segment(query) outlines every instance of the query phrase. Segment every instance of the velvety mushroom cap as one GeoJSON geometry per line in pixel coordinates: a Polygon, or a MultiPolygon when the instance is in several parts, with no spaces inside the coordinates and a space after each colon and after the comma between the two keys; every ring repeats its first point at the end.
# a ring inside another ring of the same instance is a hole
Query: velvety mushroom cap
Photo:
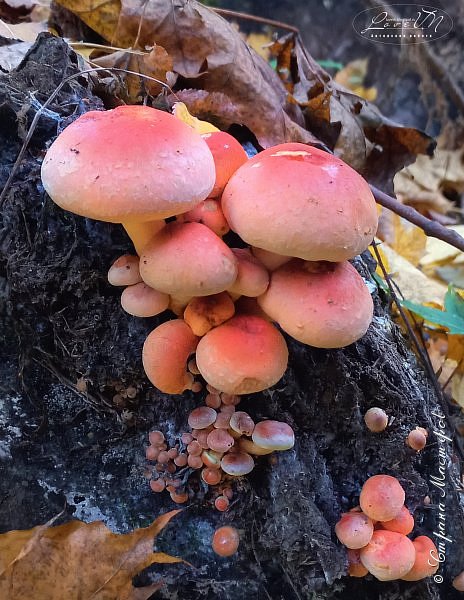
{"type": "Polygon", "coordinates": [[[373,432],[377,433],[381,432],[385,430],[388,424],[388,416],[382,408],[376,407],[372,407],[365,412],[364,419],[365,423],[368,429],[373,432]]]}
{"type": "Polygon", "coordinates": [[[312,261],[325,260],[337,262],[352,258],[366,249],[371,242],[377,229],[378,216],[374,198],[366,181],[348,165],[338,158],[313,147],[297,143],[280,144],[261,152],[239,168],[227,184],[221,200],[224,213],[231,228],[248,244],[282,255],[297,257],[312,261]]]}
{"type": "Polygon", "coordinates": [[[272,324],[258,317],[242,315],[233,318],[208,332],[201,340],[197,348],[196,358],[198,368],[201,374],[208,383],[223,392],[230,394],[244,394],[257,392],[272,386],[280,380],[286,370],[288,359],[288,351],[284,338],[272,324]]]}
{"type": "Polygon", "coordinates": [[[217,412],[213,409],[209,407],[205,406],[200,406],[200,407],[193,409],[189,415],[188,420],[189,426],[193,429],[204,429],[208,427],[213,424],[217,417],[217,412]]]}
{"type": "Polygon", "coordinates": [[[434,575],[437,571],[439,567],[439,560],[437,548],[432,540],[426,536],[419,536],[412,541],[416,551],[416,556],[414,564],[412,568],[402,579],[408,581],[416,581],[434,575]]]}
{"type": "Polygon", "coordinates": [[[341,518],[335,526],[335,532],[340,542],[350,549],[359,549],[367,545],[371,539],[374,531],[373,523],[371,519],[361,512],[351,512],[343,514],[341,518]]]}
{"type": "Polygon", "coordinates": [[[240,144],[234,137],[227,133],[222,131],[201,134],[207,144],[212,154],[214,160],[216,172],[216,179],[213,190],[208,194],[212,198],[220,197],[228,181],[241,165],[248,161],[248,157],[245,151],[240,144]]]}
{"type": "Polygon", "coordinates": [[[228,526],[224,526],[217,529],[214,534],[212,540],[212,548],[215,553],[223,557],[228,557],[233,555],[237,550],[239,545],[240,539],[238,531],[234,527],[228,526]]]}
{"type": "Polygon", "coordinates": [[[235,281],[237,274],[237,260],[228,246],[206,226],[199,223],[181,223],[171,222],[166,225],[151,241],[144,249],[140,261],[140,273],[144,281],[152,287],[168,294],[181,297],[206,296],[224,291],[235,281]]]}
{"type": "Polygon", "coordinates": [[[221,237],[228,233],[230,229],[224,215],[219,201],[214,199],[208,198],[189,211],[176,217],[177,222],[197,222],[203,224],[213,231],[217,235],[221,237]]]}
{"type": "Polygon", "coordinates": [[[169,296],[148,286],[144,282],[140,282],[125,288],[121,295],[121,304],[123,309],[128,313],[137,317],[149,317],[157,315],[161,313],[168,308],[169,302],[169,296]]]}
{"type": "Polygon", "coordinates": [[[393,519],[398,516],[403,507],[405,499],[405,493],[398,480],[394,477],[387,475],[375,475],[367,480],[364,484],[361,491],[359,500],[362,511],[372,519],[378,521],[388,521],[393,519]]]}
{"type": "Polygon", "coordinates": [[[366,333],[373,316],[373,302],[368,289],[363,280],[354,267],[349,262],[333,263],[324,262],[316,263],[305,263],[298,259],[284,265],[272,273],[270,284],[266,292],[258,298],[258,303],[262,309],[288,333],[302,343],[321,348],[337,348],[346,346],[358,340],[366,333]]]}
{"type": "Polygon", "coordinates": [[[369,544],[360,550],[360,558],[362,563],[368,570],[373,575],[380,581],[389,581],[402,578],[410,571],[414,564],[416,555],[416,551],[414,546],[410,539],[399,533],[383,530],[375,530],[369,544]]]}
{"type": "Polygon", "coordinates": [[[292,448],[294,445],[294,430],[286,423],[273,420],[269,420],[265,421],[261,421],[255,425],[252,435],[252,439],[254,443],[263,448],[271,450],[286,450],[292,448]]]}
{"type": "Polygon", "coordinates": [[[190,389],[193,382],[193,376],[187,372],[186,368],[189,355],[194,352],[198,342],[198,338],[193,333],[188,325],[183,320],[177,319],[161,324],[149,334],[143,346],[142,359],[144,369],[147,376],[154,386],[164,393],[173,394],[180,394],[186,389],[190,389]]]}
{"type": "Polygon", "coordinates": [[[213,157],[205,141],[190,127],[166,112],[138,105],[118,107],[108,111],[90,111],[78,118],[61,133],[48,151],[42,165],[42,182],[48,194],[62,208],[83,216],[111,222],[149,221],[161,219],[187,211],[206,198],[213,187],[215,179],[215,170],[213,157]]]}

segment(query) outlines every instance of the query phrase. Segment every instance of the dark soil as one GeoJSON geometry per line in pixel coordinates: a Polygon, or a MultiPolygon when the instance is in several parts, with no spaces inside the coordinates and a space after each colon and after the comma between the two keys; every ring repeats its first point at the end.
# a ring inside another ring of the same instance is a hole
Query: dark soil
{"type": "MultiPolygon", "coordinates": [[[[451,444],[439,444],[440,408],[430,384],[397,326],[389,318],[385,298],[379,296],[371,280],[377,316],[364,339],[344,350],[328,351],[308,348],[289,339],[290,366],[283,380],[271,390],[245,398],[240,406],[258,420],[267,417],[285,420],[295,428],[297,442],[294,450],[261,459],[252,474],[236,483],[233,506],[223,515],[212,509],[212,496],[198,483],[198,473],[190,476],[190,503],[158,539],[158,548],[186,559],[194,566],[157,567],[137,579],[141,585],[162,575],[167,585],[155,597],[222,600],[267,599],[271,600],[377,598],[451,599],[458,596],[449,581],[464,568],[462,508],[458,492],[459,464],[451,444]],[[406,491],[408,507],[415,512],[416,533],[431,535],[438,527],[440,499],[446,506],[446,533],[454,542],[446,544],[446,559],[439,571],[445,582],[379,582],[370,576],[360,580],[346,577],[346,553],[334,536],[334,525],[341,513],[357,504],[360,488],[367,477],[384,472],[398,477],[406,491]],[[232,523],[242,532],[239,552],[228,560],[214,556],[209,543],[216,526],[232,523]],[[382,406],[393,420],[385,433],[375,435],[364,428],[363,413],[372,406],[382,406]],[[419,455],[405,447],[406,433],[419,424],[431,432],[426,450],[419,455]],[[439,475],[438,448],[446,449],[446,485],[443,499],[431,480],[439,475]],[[429,495],[432,503],[424,505],[424,496],[429,495]]],[[[133,249],[120,226],[90,221],[59,210],[46,195],[40,183],[40,163],[47,146],[61,128],[86,110],[102,107],[102,101],[92,93],[83,77],[66,84],[40,121],[3,205],[0,227],[0,330],[0,531],[39,525],[66,508],[66,519],[101,520],[120,533],[150,523],[156,515],[175,507],[166,494],[152,494],[144,477],[144,449],[150,429],[161,429],[172,444],[186,428],[188,410],[201,403],[204,393],[170,397],[153,390],[143,374],[140,355],[144,338],[160,320],[132,318],[121,310],[118,290],[106,283],[106,270],[116,257],[133,249]],[[137,388],[137,397],[115,404],[112,399],[130,385],[137,388]],[[78,392],[76,383],[86,380],[87,392],[78,392]]],[[[37,109],[64,78],[77,72],[76,57],[62,40],[43,35],[17,70],[0,78],[0,178],[3,185],[23,142],[25,132],[37,109]]],[[[374,265],[367,256],[355,264],[367,279],[374,265]]]]}

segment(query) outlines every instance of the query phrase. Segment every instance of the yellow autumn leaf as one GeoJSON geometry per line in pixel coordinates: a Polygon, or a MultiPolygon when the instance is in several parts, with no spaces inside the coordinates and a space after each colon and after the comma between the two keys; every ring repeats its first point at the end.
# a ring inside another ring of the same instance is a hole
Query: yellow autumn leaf
{"type": "Polygon", "coordinates": [[[200,134],[212,133],[214,132],[221,131],[216,127],[207,121],[203,121],[191,115],[188,110],[186,106],[183,102],[176,102],[173,106],[172,112],[177,118],[185,123],[191,127],[200,134]]]}

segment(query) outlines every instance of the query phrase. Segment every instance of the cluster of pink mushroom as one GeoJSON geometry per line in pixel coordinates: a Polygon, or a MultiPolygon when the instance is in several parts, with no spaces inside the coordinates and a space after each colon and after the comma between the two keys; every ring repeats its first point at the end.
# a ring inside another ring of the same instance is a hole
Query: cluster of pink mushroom
{"type": "Polygon", "coordinates": [[[419,536],[411,540],[407,536],[414,530],[414,518],[404,504],[405,492],[398,480],[392,476],[380,474],[369,478],[364,484],[360,495],[359,506],[344,514],[335,526],[335,531],[338,538],[348,549],[349,575],[355,577],[363,577],[369,573],[381,581],[389,581],[399,579],[410,581],[416,581],[435,575],[439,566],[439,558],[437,549],[433,541],[427,536],[419,536]]]}
{"type": "Polygon", "coordinates": [[[183,503],[189,499],[186,483],[190,471],[201,469],[201,480],[208,486],[213,486],[216,494],[214,501],[215,508],[222,512],[227,510],[233,495],[231,484],[238,477],[246,475],[252,471],[255,465],[254,457],[292,448],[294,444],[294,432],[288,424],[273,420],[267,420],[255,423],[247,412],[235,410],[241,397],[218,392],[208,385],[209,391],[205,401],[206,405],[196,408],[189,413],[188,421],[191,431],[181,434],[180,443],[169,449],[160,430],[149,434],[150,445],[146,449],[146,459],[157,462],[155,467],[147,472],[151,479],[150,486],[154,492],[163,492],[166,488],[174,502],[183,503]]]}
{"type": "Polygon", "coordinates": [[[122,106],[113,110],[88,112],[66,128],[48,150],[41,169],[44,188],[58,205],[79,215],[123,224],[140,256],[123,256],[111,267],[108,277],[111,284],[127,286],[122,295],[122,306],[131,314],[144,317],[157,315],[169,308],[180,318],[163,323],[148,336],[143,349],[143,364],[148,377],[160,391],[175,395],[201,386],[186,364],[195,356],[197,371],[208,384],[225,394],[239,395],[262,391],[279,382],[287,367],[288,345],[276,325],[300,342],[322,348],[337,348],[353,343],[365,334],[373,316],[373,302],[364,281],[348,260],[365,250],[372,240],[378,224],[375,201],[365,180],[340,159],[308,145],[289,143],[269,148],[250,159],[236,140],[227,133],[218,131],[201,136],[190,126],[168,113],[144,106],[122,106]],[[233,247],[222,239],[230,229],[235,233],[233,247]]]}

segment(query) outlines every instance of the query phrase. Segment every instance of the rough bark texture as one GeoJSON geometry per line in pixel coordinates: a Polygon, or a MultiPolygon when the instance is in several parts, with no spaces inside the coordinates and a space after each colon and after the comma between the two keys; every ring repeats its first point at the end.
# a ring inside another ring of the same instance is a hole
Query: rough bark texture
{"type": "MultiPolygon", "coordinates": [[[[190,503],[158,540],[158,548],[183,557],[194,565],[158,568],[139,577],[140,584],[162,575],[167,585],[155,597],[193,599],[279,599],[406,598],[423,599],[454,598],[449,580],[464,568],[462,511],[457,490],[459,469],[452,447],[436,438],[440,419],[432,414],[440,410],[432,389],[401,334],[388,315],[385,304],[373,287],[377,316],[364,339],[344,350],[327,351],[308,348],[289,339],[290,366],[283,380],[271,391],[246,397],[240,405],[258,419],[268,417],[287,421],[296,429],[296,449],[261,459],[252,474],[236,483],[232,508],[223,515],[212,509],[211,494],[200,485],[197,472],[190,477],[190,503]],[[346,554],[333,533],[340,513],[356,505],[361,485],[372,474],[387,473],[398,477],[406,491],[408,507],[415,512],[417,534],[430,534],[438,528],[438,500],[446,503],[446,533],[455,541],[446,545],[446,560],[439,571],[446,581],[439,585],[430,580],[414,583],[399,582],[381,583],[370,576],[362,580],[346,578],[346,554]],[[230,523],[241,529],[240,551],[229,560],[215,557],[209,543],[215,527],[230,523]],[[382,406],[393,419],[385,434],[367,432],[362,414],[372,406],[382,406]],[[404,438],[418,424],[431,432],[427,449],[419,455],[405,447],[404,438]],[[430,481],[439,474],[438,449],[446,450],[446,498],[430,481]],[[430,495],[432,504],[424,505],[424,496],[430,495]]],[[[102,519],[117,532],[148,524],[156,515],[174,507],[166,494],[152,494],[144,477],[144,449],[150,429],[162,429],[172,444],[186,428],[188,410],[201,403],[203,393],[171,397],[158,393],[148,383],[141,368],[140,351],[144,338],[159,319],[135,319],[120,309],[119,292],[105,281],[109,263],[132,247],[119,226],[92,222],[61,211],[49,200],[40,184],[40,165],[44,150],[67,120],[103,104],[86,86],[85,79],[76,79],[64,88],[41,121],[3,206],[0,228],[0,328],[0,531],[36,526],[58,513],[66,502],[68,518],[102,519]],[[136,399],[113,403],[116,393],[129,386],[137,387],[136,399]],[[82,376],[87,380],[87,392],[77,392],[75,385],[82,376]]],[[[24,139],[24,132],[38,107],[64,77],[77,71],[75,57],[63,40],[42,36],[16,72],[0,76],[0,179],[3,184],[24,139]]],[[[367,279],[373,266],[367,257],[354,263],[367,279]]]]}

